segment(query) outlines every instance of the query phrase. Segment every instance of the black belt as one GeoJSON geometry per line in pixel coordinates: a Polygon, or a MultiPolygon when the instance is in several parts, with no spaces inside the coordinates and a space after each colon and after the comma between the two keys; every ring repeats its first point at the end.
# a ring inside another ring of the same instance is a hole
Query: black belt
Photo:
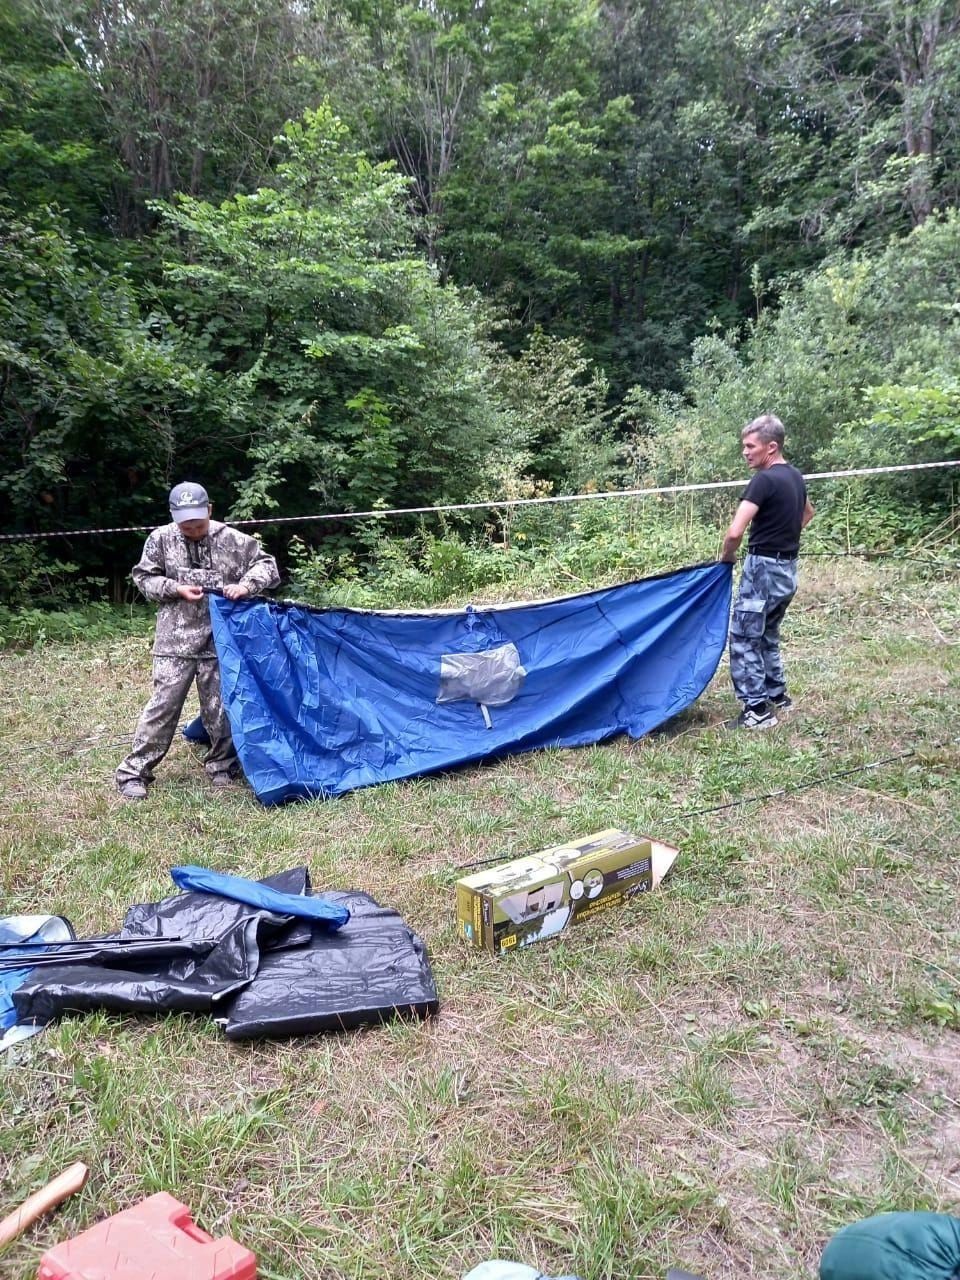
{"type": "Polygon", "coordinates": [[[780,552],[772,552],[761,550],[749,549],[747,554],[779,561],[791,561],[798,558],[798,553],[789,554],[780,552]]]}

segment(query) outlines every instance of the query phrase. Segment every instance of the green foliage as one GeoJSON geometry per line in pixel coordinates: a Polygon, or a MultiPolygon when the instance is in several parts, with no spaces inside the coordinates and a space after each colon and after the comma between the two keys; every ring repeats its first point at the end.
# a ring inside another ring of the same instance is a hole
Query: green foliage
{"type": "Polygon", "coordinates": [[[443,250],[455,279],[473,284],[529,326],[538,325],[557,335],[587,340],[591,355],[611,353],[601,346],[600,331],[616,321],[617,292],[628,289],[647,241],[618,226],[617,207],[623,196],[617,181],[632,134],[631,103],[626,97],[607,102],[602,108],[572,89],[550,99],[529,85],[497,84],[479,106],[474,130],[463,140],[464,164],[451,175],[445,189],[443,250]]]}
{"type": "Polygon", "coordinates": [[[291,595],[318,605],[381,608],[396,605],[431,607],[455,597],[466,597],[522,576],[527,561],[523,553],[515,549],[496,549],[478,540],[463,540],[449,533],[438,537],[422,529],[417,535],[407,538],[378,535],[362,537],[363,553],[310,550],[300,544],[292,555],[291,595]]]}
{"type": "Polygon", "coordinates": [[[812,6],[801,0],[776,0],[760,9],[748,29],[752,73],[762,88],[761,117],[769,154],[761,175],[762,198],[748,228],[754,231],[794,225],[810,240],[878,246],[927,220],[939,208],[957,203],[957,131],[955,103],[960,83],[960,11],[946,0],[929,0],[922,4],[891,0],[865,0],[855,5],[812,6]]]}
{"type": "Polygon", "coordinates": [[[474,307],[451,291],[440,289],[434,273],[412,250],[402,205],[408,183],[389,164],[373,165],[350,145],[347,128],[327,105],[286,126],[277,144],[280,159],[273,186],[214,205],[186,196],[157,210],[169,231],[166,304],[216,377],[218,386],[248,426],[252,467],[233,510],[239,515],[281,507],[287,512],[394,505],[460,493],[497,428],[484,385],[485,345],[474,307]]]}
{"type": "Polygon", "coordinates": [[[928,982],[908,990],[905,994],[903,1002],[904,1011],[909,1020],[933,1024],[939,1027],[947,1027],[953,1030],[960,1030],[960,994],[954,984],[944,978],[932,983],[928,982]]]}
{"type": "Polygon", "coordinates": [[[489,455],[476,496],[480,498],[490,493],[515,497],[520,493],[504,493],[504,476],[510,469],[540,483],[540,490],[577,491],[602,488],[612,480],[615,448],[608,425],[607,380],[585,355],[578,339],[555,339],[536,329],[516,359],[501,355],[493,367],[494,384],[501,410],[501,426],[495,447],[489,455]]]}
{"type": "Polygon", "coordinates": [[[74,59],[73,70],[83,78],[96,98],[102,132],[106,133],[125,172],[127,188],[116,205],[116,215],[126,234],[144,228],[143,200],[170,197],[176,190],[221,197],[245,185],[254,185],[268,170],[274,137],[288,117],[298,115],[317,96],[312,57],[318,32],[308,8],[277,0],[130,0],[121,7],[104,3],[78,4],[71,0],[43,0],[41,23],[74,59]]]}
{"type": "Polygon", "coordinates": [[[739,324],[754,305],[747,283],[758,264],[762,279],[812,268],[837,244],[880,246],[957,201],[957,13],[941,0],[922,6],[867,2],[821,11],[798,0],[780,0],[763,8],[673,1],[596,6],[576,0],[540,0],[534,5],[503,1],[494,5],[352,5],[330,44],[326,74],[332,91],[362,123],[372,148],[395,159],[410,178],[426,254],[445,272],[493,297],[519,328],[503,335],[511,346],[535,324],[559,336],[576,336],[606,371],[616,394],[639,381],[655,389],[679,386],[678,372],[690,343],[715,318],[722,328],[739,324]]]}
{"type": "Polygon", "coordinates": [[[522,508],[503,524],[490,524],[485,532],[431,531],[425,526],[409,537],[391,536],[367,525],[357,533],[353,550],[309,548],[300,542],[293,547],[289,595],[317,605],[378,608],[398,606],[429,607],[474,599],[575,592],[710,559],[718,552],[718,531],[690,504],[627,500],[592,501],[559,508],[522,508]]]}
{"type": "MultiPolygon", "coordinates": [[[[958,381],[959,14],[942,0],[919,6],[876,0],[825,9],[790,0],[757,6],[678,0],[496,0],[496,4],[265,0],[134,0],[123,6],[67,0],[0,0],[0,492],[11,529],[34,531],[161,520],[165,487],[188,474],[212,485],[218,514],[305,513],[711,479],[740,473],[739,427],[765,408],[788,421],[793,459],[808,469],[933,460],[960,448],[958,381]]],[[[908,535],[914,511],[947,510],[949,479],[873,486],[869,503],[830,493],[818,527],[852,546],[908,535]]],[[[455,526],[458,541],[495,539],[509,557],[567,534],[565,516],[508,508],[455,526]]],[[[120,599],[129,543],[92,540],[69,545],[73,582],[120,599]]],[[[46,569],[25,588],[52,605],[67,577],[55,545],[34,555],[46,569]]],[[[326,539],[324,555],[383,556],[343,531],[326,539]]],[[[479,569],[450,552],[466,582],[496,582],[492,563],[479,569]]],[[[721,497],[696,508],[703,527],[722,523],[727,509],[721,497]]],[[[428,551],[419,542],[407,557],[419,573],[428,551]]]]}
{"type": "MultiPolygon", "coordinates": [[[[740,342],[736,334],[709,335],[694,343],[685,401],[667,397],[651,399],[638,390],[625,406],[625,424],[632,427],[631,447],[650,475],[668,482],[677,476],[677,441],[686,440],[684,478],[706,480],[738,472],[739,429],[760,412],[777,412],[788,428],[788,454],[803,469],[822,470],[918,462],[950,457],[958,442],[956,374],[960,337],[955,301],[960,291],[960,218],[952,212],[928,222],[880,253],[838,253],[819,270],[790,283],[777,310],[764,310],[740,342]]],[[[950,499],[950,475],[932,475],[906,485],[901,480],[878,485],[870,491],[889,513],[888,523],[909,532],[910,518],[902,508],[950,499]]],[[[871,545],[870,520],[878,514],[864,506],[858,522],[871,545]]]]}
{"type": "Polygon", "coordinates": [[[818,485],[814,498],[817,513],[816,519],[804,536],[804,552],[811,553],[890,551],[919,541],[930,531],[932,522],[929,509],[913,500],[913,493],[925,483],[909,476],[877,477],[870,482],[834,480],[818,485]]]}
{"type": "Polygon", "coordinates": [[[0,651],[35,648],[48,644],[82,643],[86,645],[102,640],[147,633],[153,624],[153,611],[143,608],[120,610],[106,603],[92,603],[81,607],[51,610],[35,607],[12,608],[0,604],[0,651]]]}
{"type": "MultiPolygon", "coordinates": [[[[605,368],[616,393],[640,377],[658,387],[672,384],[687,343],[715,310],[736,320],[741,248],[730,241],[735,214],[725,206],[743,201],[743,182],[731,179],[747,129],[715,104],[700,112],[698,80],[711,36],[690,39],[678,50],[677,32],[711,25],[713,9],[689,13],[604,10],[582,0],[540,0],[535,4],[502,1],[492,6],[351,6],[326,73],[332,94],[359,122],[372,150],[393,157],[410,180],[420,243],[445,276],[474,287],[496,303],[506,319],[500,338],[515,353],[533,326],[582,342],[585,352],[605,368]],[[704,135],[708,115],[713,132],[735,130],[735,141],[704,135]]],[[[710,68],[719,93],[731,76],[730,66],[710,68]]]]}
{"type": "Polygon", "coordinates": [[[30,221],[0,214],[0,490],[17,527],[31,531],[88,523],[90,512],[106,512],[117,523],[143,523],[153,518],[156,499],[183,432],[191,436],[215,425],[227,435],[232,411],[203,371],[182,359],[176,337],[140,314],[129,281],[98,264],[89,241],[50,209],[37,209],[30,221]]]}
{"type": "Polygon", "coordinates": [[[48,29],[39,7],[30,0],[0,0],[0,188],[13,208],[23,210],[55,204],[68,211],[73,224],[90,234],[104,236],[103,219],[112,202],[113,185],[120,173],[120,164],[106,137],[95,89],[89,77],[68,58],[53,32],[48,29]]]}
{"type": "Polygon", "coordinates": [[[0,543],[0,601],[27,601],[44,608],[61,608],[83,600],[83,591],[91,585],[88,581],[78,581],[78,567],[75,563],[45,554],[37,544],[28,542],[18,543],[0,543]]]}
{"type": "Polygon", "coordinates": [[[960,382],[954,377],[944,373],[942,380],[932,385],[882,385],[865,389],[867,421],[874,430],[903,433],[912,443],[940,442],[954,456],[960,447],[960,382]]]}

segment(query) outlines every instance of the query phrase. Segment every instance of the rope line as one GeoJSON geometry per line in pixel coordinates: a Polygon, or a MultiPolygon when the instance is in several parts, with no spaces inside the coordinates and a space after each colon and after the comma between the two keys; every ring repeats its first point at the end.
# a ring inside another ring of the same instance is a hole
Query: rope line
{"type": "Polygon", "coordinates": [[[821,775],[807,782],[784,787],[771,792],[761,793],[723,804],[685,812],[673,815],[672,821],[676,821],[710,814],[765,801],[814,787],[824,782],[873,770],[889,764],[915,756],[915,751],[911,749],[905,752],[881,758],[870,763],[852,768],[821,775]]]}
{"type": "MultiPolygon", "coordinates": [[[[493,499],[478,502],[364,510],[336,513],[239,519],[228,522],[237,527],[354,520],[464,511],[514,508],[527,506],[552,505],[618,498],[630,498],[693,492],[701,492],[745,487],[745,480],[737,480],[617,490],[592,493],[513,499],[493,499]]],[[[32,541],[61,537],[72,537],[153,531],[157,524],[105,527],[25,533],[0,533],[0,542],[32,541]]],[[[960,467],[960,459],[937,462],[898,465],[807,474],[804,479],[814,481],[936,469],[960,467]]]]}
{"type": "MultiPolygon", "coordinates": [[[[885,765],[913,757],[916,753],[912,748],[905,752],[884,757],[860,766],[819,775],[810,781],[787,786],[770,792],[760,793],[723,804],[674,814],[666,816],[666,821],[676,823],[688,818],[702,816],[765,801],[814,787],[829,781],[877,769],[885,765]]],[[[540,850],[514,854],[505,853],[455,866],[453,870],[462,871],[494,863],[534,856],[540,850]]]]}

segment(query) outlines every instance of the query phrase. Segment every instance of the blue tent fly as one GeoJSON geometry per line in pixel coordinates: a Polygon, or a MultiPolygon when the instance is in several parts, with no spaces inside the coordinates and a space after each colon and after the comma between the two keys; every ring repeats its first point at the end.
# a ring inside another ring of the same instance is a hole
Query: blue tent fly
{"type": "Polygon", "coordinates": [[[259,800],[269,806],[298,798],[334,796],[357,788],[545,747],[571,747],[594,743],[623,732],[638,739],[694,703],[714,675],[726,642],[732,580],[730,564],[708,563],[622,585],[541,602],[423,612],[316,609],[292,603],[210,597],[213,634],[221,668],[223,697],[242,767],[259,800]]]}

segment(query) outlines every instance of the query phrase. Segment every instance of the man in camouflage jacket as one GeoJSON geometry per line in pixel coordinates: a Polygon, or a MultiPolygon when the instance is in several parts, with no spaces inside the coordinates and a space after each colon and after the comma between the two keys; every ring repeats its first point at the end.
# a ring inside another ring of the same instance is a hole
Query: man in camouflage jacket
{"type": "Polygon", "coordinates": [[[148,600],[159,602],[153,657],[153,693],[135,729],[132,750],[116,770],[116,784],[122,796],[133,801],[145,798],[156,768],[169,750],[189,688],[196,680],[202,720],[211,744],[203,765],[213,785],[226,785],[240,769],[220,695],[220,675],[204,588],[219,588],[227,599],[236,600],[277,586],[280,580],[276,562],[255,539],[209,517],[212,509],[206,491],[199,485],[179,484],[169,493],[172,522],[153,531],[147,538],[140,561],[132,570],[133,582],[148,600]]]}

